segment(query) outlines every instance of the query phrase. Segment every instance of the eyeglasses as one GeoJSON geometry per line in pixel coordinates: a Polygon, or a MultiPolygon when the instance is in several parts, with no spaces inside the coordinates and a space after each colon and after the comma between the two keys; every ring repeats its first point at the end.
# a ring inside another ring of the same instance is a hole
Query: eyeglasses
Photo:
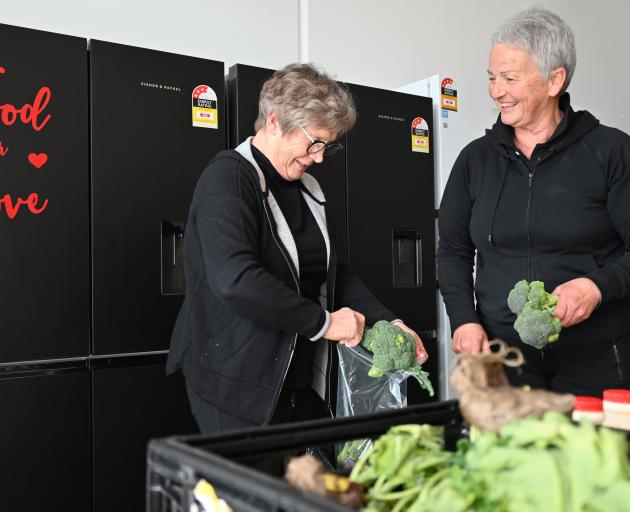
{"type": "Polygon", "coordinates": [[[328,143],[314,139],[309,135],[303,127],[299,127],[303,132],[310,142],[309,146],[307,148],[307,154],[313,154],[323,150],[324,152],[324,156],[327,157],[333,155],[344,148],[339,142],[328,143]]]}

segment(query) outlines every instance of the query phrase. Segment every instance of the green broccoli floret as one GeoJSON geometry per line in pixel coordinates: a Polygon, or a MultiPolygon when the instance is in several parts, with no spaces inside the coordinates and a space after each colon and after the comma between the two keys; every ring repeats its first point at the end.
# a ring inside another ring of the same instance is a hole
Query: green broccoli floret
{"type": "Polygon", "coordinates": [[[386,371],[404,370],[410,372],[418,381],[421,387],[429,392],[431,397],[435,393],[429,378],[429,373],[422,370],[416,360],[416,344],[412,335],[406,332],[399,327],[384,320],[375,323],[371,329],[367,329],[362,340],[362,346],[373,354],[372,366],[368,372],[370,377],[381,377],[386,371]]]}
{"type": "Polygon", "coordinates": [[[406,369],[412,367],[415,363],[416,344],[412,336],[404,331],[399,327],[383,320],[375,323],[371,329],[367,329],[362,340],[362,345],[373,354],[373,364],[368,374],[373,377],[378,377],[382,376],[384,372],[399,369],[406,369]]]}
{"type": "Polygon", "coordinates": [[[545,298],[546,292],[544,288],[544,283],[540,281],[532,281],[529,285],[529,291],[527,299],[531,304],[534,308],[539,309],[545,298]]]}
{"type": "Polygon", "coordinates": [[[519,314],[522,310],[528,300],[528,296],[530,292],[530,286],[526,280],[522,280],[518,282],[510,292],[508,296],[507,303],[510,310],[515,314],[519,314]]]}
{"type": "Polygon", "coordinates": [[[508,305],[511,311],[515,312],[517,316],[514,327],[523,342],[540,349],[548,343],[557,341],[561,328],[560,319],[555,316],[555,306],[558,300],[557,296],[552,295],[545,291],[543,281],[533,281],[529,284],[525,281],[518,281],[508,297],[508,305]],[[518,310],[524,291],[527,286],[527,300],[522,307],[518,310]]]}

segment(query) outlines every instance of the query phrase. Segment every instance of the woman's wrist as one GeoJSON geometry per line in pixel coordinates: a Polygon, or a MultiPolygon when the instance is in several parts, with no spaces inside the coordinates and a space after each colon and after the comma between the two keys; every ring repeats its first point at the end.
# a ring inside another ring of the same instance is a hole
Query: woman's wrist
{"type": "Polygon", "coordinates": [[[331,316],[329,312],[325,310],[323,310],[325,314],[325,320],[323,325],[316,335],[310,338],[311,341],[316,341],[323,337],[324,335],[328,330],[330,326],[331,322],[331,316]]]}

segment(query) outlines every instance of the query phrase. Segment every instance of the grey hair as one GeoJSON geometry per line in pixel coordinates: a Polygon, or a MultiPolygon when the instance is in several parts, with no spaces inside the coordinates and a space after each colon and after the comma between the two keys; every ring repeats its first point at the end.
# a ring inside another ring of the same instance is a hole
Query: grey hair
{"type": "Polygon", "coordinates": [[[566,71],[566,78],[560,93],[567,89],[570,83],[576,67],[576,52],[573,31],[559,16],[548,10],[537,7],[532,7],[521,12],[504,23],[495,33],[492,38],[492,45],[501,44],[515,48],[520,48],[530,56],[538,67],[545,81],[549,79],[556,68],[563,67],[566,71]]]}
{"type": "Polygon", "coordinates": [[[264,127],[268,115],[273,111],[277,113],[280,129],[283,134],[302,127],[312,126],[325,129],[339,135],[349,130],[354,124],[357,116],[353,98],[346,88],[334,80],[323,71],[310,64],[291,64],[273,73],[272,77],[263,84],[259,100],[259,111],[255,126],[256,132],[264,127]]]}

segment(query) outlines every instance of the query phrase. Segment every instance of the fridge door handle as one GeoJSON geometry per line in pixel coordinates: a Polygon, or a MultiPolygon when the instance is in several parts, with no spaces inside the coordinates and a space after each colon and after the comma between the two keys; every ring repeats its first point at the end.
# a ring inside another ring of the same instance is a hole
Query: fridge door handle
{"type": "Polygon", "coordinates": [[[422,287],[422,237],[420,231],[413,229],[398,229],[394,228],[392,231],[392,250],[393,286],[399,288],[422,287]]]}
{"type": "Polygon", "coordinates": [[[185,293],[185,284],[183,266],[183,246],[185,223],[180,221],[170,221],[161,221],[161,293],[164,295],[180,295],[185,293]]]}

